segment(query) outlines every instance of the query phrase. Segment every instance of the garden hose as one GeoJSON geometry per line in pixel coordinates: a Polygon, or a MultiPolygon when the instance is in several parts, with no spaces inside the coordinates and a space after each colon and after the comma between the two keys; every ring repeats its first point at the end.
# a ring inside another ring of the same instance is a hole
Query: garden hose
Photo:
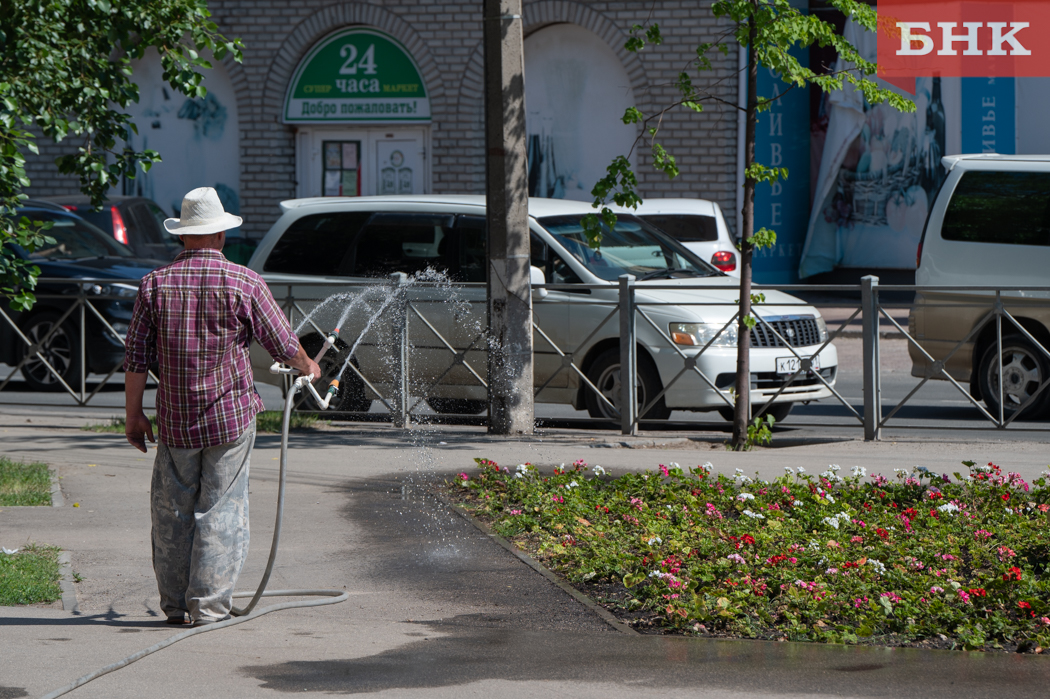
{"type": "Polygon", "coordinates": [[[291,409],[296,393],[305,386],[310,386],[311,376],[303,376],[296,379],[291,390],[287,393],[283,415],[277,507],[273,537],[268,561],[259,586],[255,592],[235,592],[233,598],[252,598],[243,609],[234,607],[231,611],[233,618],[223,621],[196,627],[177,634],[113,663],[83,676],[43,697],[49,699],[61,696],[97,678],[127,666],[136,661],[191,636],[224,628],[245,622],[272,612],[286,609],[329,605],[346,601],[349,595],[346,591],[317,589],[265,590],[273,568],[279,544],[285,499],[287,458],[291,409]],[[323,599],[290,601],[253,610],[261,597],[319,597],[323,599]]]}

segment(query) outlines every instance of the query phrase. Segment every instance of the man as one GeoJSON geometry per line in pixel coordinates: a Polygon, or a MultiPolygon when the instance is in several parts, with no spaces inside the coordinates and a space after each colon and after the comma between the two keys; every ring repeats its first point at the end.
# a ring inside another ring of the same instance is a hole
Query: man
{"type": "Polygon", "coordinates": [[[160,383],[156,397],[159,437],[151,487],[153,562],[163,609],[169,624],[184,624],[188,616],[195,626],[228,619],[236,581],[248,551],[248,492],[249,460],[255,437],[255,416],[264,406],[254,387],[248,347],[256,339],[275,360],[285,362],[304,374],[321,375],[317,364],[308,357],[264,282],[256,273],[227,261],[222,254],[226,230],[240,225],[243,219],[225,212],[213,188],[198,188],[185,195],[179,219],[166,219],[164,228],[181,238],[186,248],[171,264],[149,273],[141,282],[126,340],[126,437],[131,445],[146,453],[145,437],[154,442],[151,424],[141,408],[148,368],[158,361],[160,383]]]}

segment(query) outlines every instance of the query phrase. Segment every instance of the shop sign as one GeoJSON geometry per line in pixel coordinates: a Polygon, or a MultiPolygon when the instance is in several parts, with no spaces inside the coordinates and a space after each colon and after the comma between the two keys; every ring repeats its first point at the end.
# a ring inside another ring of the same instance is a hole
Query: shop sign
{"type": "Polygon", "coordinates": [[[308,53],[296,70],[285,101],[283,122],[287,123],[363,123],[425,122],[430,120],[430,105],[420,71],[406,49],[392,37],[372,29],[350,28],[335,33],[323,40],[308,53]]]}

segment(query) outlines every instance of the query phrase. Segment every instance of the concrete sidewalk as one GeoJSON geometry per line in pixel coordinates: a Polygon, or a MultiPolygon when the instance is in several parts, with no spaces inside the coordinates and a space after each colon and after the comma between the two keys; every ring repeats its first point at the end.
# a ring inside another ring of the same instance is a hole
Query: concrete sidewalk
{"type": "MultiPolygon", "coordinates": [[[[293,437],[284,536],[270,588],[341,588],[351,593],[348,603],[317,609],[281,611],[232,628],[191,638],[74,691],[73,697],[254,697],[287,692],[453,697],[472,696],[799,696],[1045,696],[1050,664],[1045,657],[719,641],[621,634],[428,495],[429,485],[459,471],[471,472],[474,457],[483,456],[505,463],[555,464],[581,458],[616,472],[675,461],[685,466],[711,461],[719,470],[778,475],[786,465],[821,470],[830,463],[867,466],[869,473],[920,464],[936,470],[960,470],[960,460],[992,461],[1030,478],[1047,467],[1046,444],[885,443],[841,442],[735,454],[726,452],[715,443],[664,433],[625,440],[639,449],[608,448],[616,442],[589,432],[558,431],[519,441],[491,439],[479,428],[398,431],[387,427],[345,426],[293,437]]],[[[55,420],[47,427],[0,415],[0,450],[5,456],[49,461],[59,471],[66,506],[59,508],[7,508],[0,510],[0,544],[9,547],[32,541],[55,544],[72,553],[80,614],[34,607],[0,609],[0,697],[38,696],[177,632],[161,622],[150,561],[148,495],[152,456],[136,453],[120,436],[79,431],[82,419],[55,420]]],[[[253,588],[264,564],[273,523],[279,437],[265,434],[258,439],[252,467],[252,550],[240,589],[253,588]]]]}

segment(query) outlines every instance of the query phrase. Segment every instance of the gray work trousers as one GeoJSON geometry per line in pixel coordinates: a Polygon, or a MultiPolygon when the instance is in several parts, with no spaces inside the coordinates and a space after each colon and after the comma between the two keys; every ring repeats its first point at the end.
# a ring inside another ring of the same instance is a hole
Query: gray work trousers
{"type": "Polygon", "coordinates": [[[170,618],[189,614],[192,620],[212,621],[226,617],[232,606],[232,595],[249,547],[248,489],[250,457],[256,433],[254,420],[236,441],[202,449],[171,448],[159,442],[153,472],[151,493],[153,565],[158,584],[163,612],[170,618]]]}

